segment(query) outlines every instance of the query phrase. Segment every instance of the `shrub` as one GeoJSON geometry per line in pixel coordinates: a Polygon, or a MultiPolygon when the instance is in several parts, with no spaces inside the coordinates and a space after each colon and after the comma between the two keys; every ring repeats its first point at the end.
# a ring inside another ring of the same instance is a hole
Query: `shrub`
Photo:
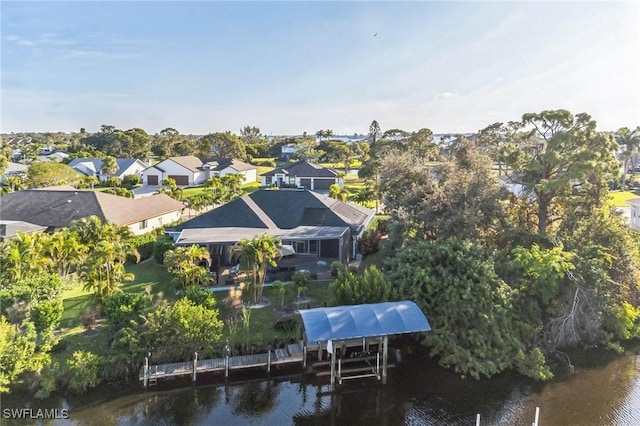
{"type": "Polygon", "coordinates": [[[88,351],[77,351],[73,353],[72,358],[67,360],[67,370],[69,374],[69,386],[71,390],[77,393],[83,393],[89,388],[95,387],[99,382],[100,357],[88,351]]]}
{"type": "MultiPolygon", "coordinates": [[[[144,234],[135,236],[131,240],[138,252],[140,256],[140,261],[148,259],[153,255],[155,242],[158,237],[155,232],[152,232],[144,234]]],[[[128,263],[135,263],[135,256],[130,255],[126,258],[128,263]]]]}
{"type": "Polygon", "coordinates": [[[126,326],[130,325],[131,321],[141,322],[141,316],[149,303],[149,300],[144,293],[118,293],[106,299],[104,306],[104,310],[109,324],[114,330],[118,330],[126,326]]]}
{"type": "Polygon", "coordinates": [[[127,186],[132,187],[139,184],[140,182],[140,176],[136,174],[128,174],[130,175],[125,175],[122,180],[122,184],[127,186]]]}
{"type": "Polygon", "coordinates": [[[107,189],[102,192],[104,193],[111,194],[128,198],[134,198],[134,195],[132,191],[126,188],[115,187],[107,189]]]}
{"type": "Polygon", "coordinates": [[[119,178],[115,177],[110,177],[104,182],[104,186],[109,187],[120,187],[121,185],[121,181],[119,178]]]}
{"type": "Polygon", "coordinates": [[[195,304],[204,307],[208,309],[215,309],[216,305],[216,300],[212,293],[207,289],[203,287],[199,286],[192,286],[187,287],[185,291],[185,297],[195,304]]]}
{"type": "Polygon", "coordinates": [[[370,254],[379,251],[379,242],[381,235],[379,231],[372,228],[370,228],[365,231],[363,235],[358,241],[358,252],[364,255],[370,254]]]}
{"type": "Polygon", "coordinates": [[[385,235],[389,233],[389,226],[390,216],[385,216],[380,215],[376,216],[375,221],[376,230],[380,232],[381,234],[385,235]]]}
{"type": "Polygon", "coordinates": [[[64,310],[62,301],[59,299],[46,299],[33,303],[31,306],[31,318],[38,333],[57,328],[62,317],[63,311],[64,310]]]}
{"type": "Polygon", "coordinates": [[[153,248],[153,256],[155,260],[158,264],[164,264],[164,257],[166,252],[175,248],[175,245],[171,236],[165,234],[165,235],[160,236],[155,240],[153,248]]]}
{"type": "Polygon", "coordinates": [[[337,303],[341,305],[347,305],[384,302],[392,299],[392,286],[377,266],[373,265],[366,269],[360,277],[352,272],[341,272],[336,280],[331,283],[329,287],[337,303]]]}
{"type": "Polygon", "coordinates": [[[266,159],[262,160],[254,160],[252,164],[257,165],[255,166],[272,167],[276,167],[276,163],[275,160],[269,159],[266,159]]]}
{"type": "Polygon", "coordinates": [[[284,331],[290,333],[296,330],[298,326],[298,322],[296,318],[291,316],[286,316],[278,319],[274,325],[274,329],[284,331]]]}

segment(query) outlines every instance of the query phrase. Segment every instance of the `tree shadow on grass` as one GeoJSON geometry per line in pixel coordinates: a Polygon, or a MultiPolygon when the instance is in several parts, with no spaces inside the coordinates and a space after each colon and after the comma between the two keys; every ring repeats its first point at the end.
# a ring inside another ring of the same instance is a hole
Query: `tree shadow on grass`
{"type": "Polygon", "coordinates": [[[64,311],[63,316],[60,322],[60,328],[72,328],[81,324],[80,317],[86,308],[92,303],[89,295],[84,295],[65,299],[63,301],[64,311]]]}

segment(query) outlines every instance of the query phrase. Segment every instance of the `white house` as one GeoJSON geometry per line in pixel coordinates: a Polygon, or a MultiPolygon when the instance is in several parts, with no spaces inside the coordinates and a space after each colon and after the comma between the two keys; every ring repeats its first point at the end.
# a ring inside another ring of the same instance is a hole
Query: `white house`
{"type": "Polygon", "coordinates": [[[626,201],[630,206],[630,213],[629,222],[632,227],[636,229],[640,230],[640,198],[635,198],[626,201]]]}
{"type": "Polygon", "coordinates": [[[84,175],[98,177],[101,181],[105,181],[111,177],[116,177],[120,179],[127,175],[136,175],[141,176],[142,172],[147,166],[145,163],[138,159],[122,158],[116,158],[116,162],[118,167],[116,173],[110,175],[106,175],[101,172],[103,161],[101,158],[76,158],[69,163],[68,165],[78,172],[84,175]]]}
{"type": "Polygon", "coordinates": [[[281,158],[287,160],[287,161],[291,159],[291,158],[295,153],[299,151],[299,149],[296,144],[291,143],[281,146],[281,158]]]}
{"type": "Polygon", "coordinates": [[[182,156],[178,157],[172,157],[147,168],[143,172],[143,185],[156,186],[162,185],[162,181],[169,178],[174,179],[178,186],[196,186],[202,184],[212,177],[222,177],[229,174],[240,174],[244,176],[244,182],[255,182],[257,179],[257,167],[235,159],[227,158],[219,158],[209,159],[192,156],[182,156]]]}

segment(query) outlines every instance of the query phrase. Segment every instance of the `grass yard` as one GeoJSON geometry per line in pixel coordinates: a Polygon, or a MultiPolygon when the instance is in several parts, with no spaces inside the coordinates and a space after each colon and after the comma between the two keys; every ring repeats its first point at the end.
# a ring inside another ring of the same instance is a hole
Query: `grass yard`
{"type": "MultiPolygon", "coordinates": [[[[278,320],[284,317],[293,317],[301,320],[295,313],[295,309],[300,308],[306,309],[308,304],[311,308],[333,305],[328,281],[314,281],[309,284],[303,297],[311,298],[310,302],[296,304],[297,294],[292,283],[289,295],[285,299],[285,306],[290,314],[284,315],[276,311],[281,305],[279,297],[271,287],[264,287],[263,297],[270,301],[270,305],[259,309],[250,309],[250,325],[248,334],[243,332],[241,323],[238,327],[237,335],[231,336],[228,322],[225,323],[224,338],[229,338],[232,346],[244,342],[250,345],[269,344],[275,341],[287,341],[292,338],[296,339],[302,337],[297,335],[297,330],[287,332],[275,329],[274,326],[278,320]]],[[[218,291],[213,293],[216,299],[218,308],[222,318],[228,318],[233,312],[225,306],[224,299],[229,295],[227,291],[218,291]]]]}
{"type": "Polygon", "coordinates": [[[619,207],[628,207],[629,204],[625,202],[630,199],[638,198],[640,197],[639,193],[640,191],[633,192],[629,191],[619,191],[615,192],[610,192],[610,196],[613,202],[614,206],[619,207]]]}
{"type": "MultiPolygon", "coordinates": [[[[64,314],[61,322],[60,345],[53,358],[61,362],[71,357],[74,351],[86,350],[99,354],[107,352],[107,334],[101,329],[106,326],[103,321],[99,321],[95,328],[96,332],[91,334],[85,334],[80,318],[85,309],[92,304],[91,293],[83,291],[81,283],[74,283],[64,290],[63,295],[64,314]]],[[[250,346],[279,341],[283,342],[296,337],[297,331],[287,332],[274,329],[274,325],[283,315],[275,310],[280,307],[280,299],[271,287],[265,287],[263,296],[270,301],[271,305],[258,309],[251,309],[250,328],[246,340],[250,346]]],[[[134,273],[136,277],[133,281],[122,283],[123,292],[144,292],[147,286],[151,286],[151,293],[157,296],[162,295],[165,300],[172,301],[177,300],[176,289],[171,276],[163,265],[159,265],[152,259],[145,262],[127,266],[127,271],[134,273]]],[[[332,306],[332,298],[327,281],[312,281],[303,295],[312,300],[300,304],[299,308],[307,308],[307,302],[310,307],[332,306]]],[[[229,291],[217,291],[213,293],[216,299],[218,308],[223,319],[229,317],[232,312],[225,306],[224,299],[229,295],[229,291]]],[[[288,316],[295,316],[297,293],[292,284],[286,300],[285,306],[290,309],[288,316]]],[[[223,336],[238,344],[238,339],[245,339],[241,333],[234,337],[230,336],[229,326],[226,322],[223,336]]]]}

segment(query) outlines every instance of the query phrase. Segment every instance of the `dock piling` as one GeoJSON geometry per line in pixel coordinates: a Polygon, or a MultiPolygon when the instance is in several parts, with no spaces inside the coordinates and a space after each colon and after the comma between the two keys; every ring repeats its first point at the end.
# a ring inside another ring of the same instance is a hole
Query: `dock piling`
{"type": "Polygon", "coordinates": [[[144,379],[143,384],[146,389],[148,386],[149,366],[149,362],[148,357],[145,357],[145,363],[144,370],[143,375],[144,373],[144,379]]]}
{"type": "Polygon", "coordinates": [[[197,363],[198,357],[198,353],[196,352],[194,353],[193,368],[193,374],[192,381],[195,382],[196,380],[197,363]]]}
{"type": "Polygon", "coordinates": [[[267,366],[267,373],[269,374],[271,371],[271,350],[268,351],[267,366]]]}

